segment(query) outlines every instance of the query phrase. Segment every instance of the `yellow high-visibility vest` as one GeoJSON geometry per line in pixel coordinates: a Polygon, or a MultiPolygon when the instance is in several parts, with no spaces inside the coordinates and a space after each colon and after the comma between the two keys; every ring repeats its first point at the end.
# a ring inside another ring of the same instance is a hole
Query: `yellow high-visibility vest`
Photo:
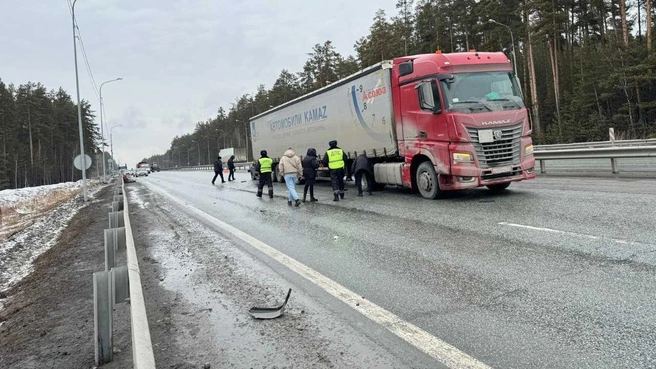
{"type": "Polygon", "coordinates": [[[329,163],[328,165],[330,170],[340,169],[344,168],[345,164],[343,158],[344,153],[342,149],[334,148],[336,149],[331,149],[326,152],[326,156],[327,154],[329,159],[329,163]]]}
{"type": "Polygon", "coordinates": [[[268,157],[263,157],[258,160],[260,164],[260,173],[271,173],[272,169],[273,159],[272,159],[268,157]]]}

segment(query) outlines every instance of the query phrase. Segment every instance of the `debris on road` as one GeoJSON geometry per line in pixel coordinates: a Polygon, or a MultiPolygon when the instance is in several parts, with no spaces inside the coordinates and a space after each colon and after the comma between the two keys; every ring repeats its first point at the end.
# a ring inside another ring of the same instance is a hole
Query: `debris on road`
{"type": "Polygon", "coordinates": [[[254,307],[249,310],[249,312],[254,318],[259,319],[274,319],[279,317],[283,315],[284,309],[291,295],[292,289],[290,288],[284,302],[281,306],[274,308],[258,307],[254,307]]]}

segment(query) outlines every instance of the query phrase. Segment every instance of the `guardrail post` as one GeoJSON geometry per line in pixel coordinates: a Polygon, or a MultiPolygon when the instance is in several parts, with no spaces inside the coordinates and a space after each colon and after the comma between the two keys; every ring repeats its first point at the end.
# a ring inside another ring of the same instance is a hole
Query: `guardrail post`
{"type": "Polygon", "coordinates": [[[109,213],[109,228],[115,228],[124,227],[125,225],[124,220],[124,216],[123,211],[118,211],[114,212],[114,211],[109,213]]]}
{"type": "Polygon", "coordinates": [[[111,270],[116,264],[115,259],[116,247],[114,244],[114,239],[112,229],[108,229],[110,230],[105,230],[105,235],[104,233],[105,238],[104,242],[105,256],[105,271],[111,270]],[[106,231],[110,231],[109,233],[106,231]]]}
{"type": "Polygon", "coordinates": [[[617,169],[616,160],[615,158],[611,158],[611,161],[612,173],[618,173],[617,169]]]}
{"type": "Polygon", "coordinates": [[[542,174],[546,173],[546,167],[545,160],[539,160],[540,164],[540,173],[542,174]]]}
{"type": "Polygon", "coordinates": [[[114,212],[123,211],[124,209],[123,202],[113,201],[112,204],[112,212],[114,212]]]}
{"type": "Polygon", "coordinates": [[[118,267],[113,267],[110,272],[111,276],[111,280],[113,288],[111,291],[112,295],[112,306],[118,303],[125,302],[129,297],[129,278],[127,266],[122,266],[118,267]]]}
{"type": "Polygon", "coordinates": [[[110,290],[111,292],[111,280],[109,271],[93,272],[94,311],[94,333],[95,363],[98,365],[112,361],[113,348],[112,335],[112,308],[110,290]]]}
{"type": "Polygon", "coordinates": [[[126,248],[126,241],[125,230],[124,226],[119,228],[105,229],[104,232],[105,261],[105,270],[108,271],[112,269],[116,265],[115,258],[115,254],[117,250],[126,248]]]}

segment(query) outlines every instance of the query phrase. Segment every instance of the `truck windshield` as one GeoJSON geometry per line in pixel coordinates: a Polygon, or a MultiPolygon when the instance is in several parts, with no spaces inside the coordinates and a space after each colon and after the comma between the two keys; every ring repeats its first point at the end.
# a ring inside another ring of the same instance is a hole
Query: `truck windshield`
{"type": "Polygon", "coordinates": [[[513,75],[507,72],[477,72],[475,73],[464,73],[454,74],[452,78],[444,79],[440,81],[445,99],[446,106],[448,111],[452,111],[466,113],[473,113],[493,111],[514,110],[520,109],[524,107],[524,103],[521,96],[519,88],[513,75]]]}

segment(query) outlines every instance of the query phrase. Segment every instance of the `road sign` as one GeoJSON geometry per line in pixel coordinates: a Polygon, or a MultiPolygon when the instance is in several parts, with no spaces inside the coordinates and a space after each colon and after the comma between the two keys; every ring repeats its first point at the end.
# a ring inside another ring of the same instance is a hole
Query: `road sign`
{"type": "MultiPolygon", "coordinates": [[[[74,161],[74,165],[76,169],[81,170],[82,166],[82,159],[81,155],[79,155],[75,157],[74,161]]],[[[85,163],[86,165],[85,170],[87,170],[91,167],[92,163],[91,157],[90,156],[85,154],[85,163]]]]}

